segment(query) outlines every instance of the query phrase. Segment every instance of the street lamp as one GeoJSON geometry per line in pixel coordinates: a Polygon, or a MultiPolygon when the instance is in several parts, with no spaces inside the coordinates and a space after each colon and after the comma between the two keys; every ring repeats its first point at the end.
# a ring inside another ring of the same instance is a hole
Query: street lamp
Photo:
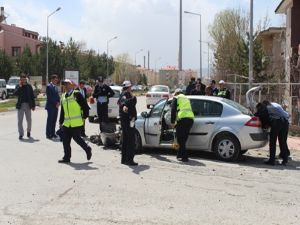
{"type": "Polygon", "coordinates": [[[47,16],[47,36],[46,51],[46,77],[45,81],[46,85],[48,84],[49,68],[48,69],[49,65],[49,17],[53,15],[54,13],[58,12],[61,8],[62,7],[58,7],[57,9],[47,16]]]}
{"type": "Polygon", "coordinates": [[[249,48],[249,90],[252,86],[253,80],[253,0],[250,0],[250,26],[249,43],[250,41],[249,48]]]}
{"type": "Polygon", "coordinates": [[[112,38],[107,41],[107,54],[106,65],[107,73],[106,71],[107,78],[109,75],[109,71],[108,62],[109,58],[108,60],[109,50],[109,43],[114,40],[118,38],[117,36],[116,36],[112,38]]]}
{"type": "MultiPolygon", "coordinates": [[[[208,50],[207,52],[208,56],[208,60],[207,58],[208,62],[208,79],[210,79],[210,67],[209,63],[210,59],[210,43],[205,41],[202,41],[202,43],[206,43],[207,44],[207,48],[208,50]]],[[[199,42],[201,43],[200,39],[199,42]]]]}
{"type": "Polygon", "coordinates": [[[135,67],[136,65],[136,58],[137,54],[143,51],[143,49],[141,49],[136,52],[135,53],[135,67]]]}
{"type": "Polygon", "coordinates": [[[187,11],[184,11],[184,13],[193,15],[198,16],[200,17],[200,78],[202,79],[202,20],[201,18],[202,18],[201,14],[187,11]]]}

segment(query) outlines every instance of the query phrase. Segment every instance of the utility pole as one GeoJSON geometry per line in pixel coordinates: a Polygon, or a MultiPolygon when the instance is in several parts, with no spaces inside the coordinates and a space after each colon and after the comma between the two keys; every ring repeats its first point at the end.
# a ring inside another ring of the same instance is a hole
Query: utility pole
{"type": "Polygon", "coordinates": [[[249,48],[249,90],[252,86],[253,80],[253,0],[250,0],[250,30],[249,41],[250,43],[249,48]]]}
{"type": "Polygon", "coordinates": [[[148,51],[148,70],[150,70],[150,51],[148,51]]]}
{"type": "Polygon", "coordinates": [[[144,70],[146,67],[146,56],[143,56],[144,62],[144,70]]]}
{"type": "Polygon", "coordinates": [[[178,67],[179,71],[182,71],[182,0],[180,0],[180,12],[179,27],[179,52],[178,63],[178,67]]]}

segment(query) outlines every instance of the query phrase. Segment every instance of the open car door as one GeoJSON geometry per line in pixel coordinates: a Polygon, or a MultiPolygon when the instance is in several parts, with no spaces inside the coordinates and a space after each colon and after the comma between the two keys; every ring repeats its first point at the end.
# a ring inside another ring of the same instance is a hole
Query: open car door
{"type": "Polygon", "coordinates": [[[163,110],[167,101],[166,100],[162,100],[159,102],[153,107],[145,121],[145,140],[147,145],[156,146],[158,146],[160,142],[161,133],[162,129],[162,116],[163,110]]]}

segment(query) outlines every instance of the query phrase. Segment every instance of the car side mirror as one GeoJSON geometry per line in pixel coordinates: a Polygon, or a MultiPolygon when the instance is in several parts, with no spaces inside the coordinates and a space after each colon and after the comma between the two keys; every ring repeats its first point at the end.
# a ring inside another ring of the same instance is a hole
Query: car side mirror
{"type": "Polygon", "coordinates": [[[154,105],[150,105],[149,108],[149,109],[153,109],[154,107],[154,105]]]}
{"type": "Polygon", "coordinates": [[[147,112],[142,112],[141,115],[143,118],[148,118],[148,116],[149,116],[147,112]]]}

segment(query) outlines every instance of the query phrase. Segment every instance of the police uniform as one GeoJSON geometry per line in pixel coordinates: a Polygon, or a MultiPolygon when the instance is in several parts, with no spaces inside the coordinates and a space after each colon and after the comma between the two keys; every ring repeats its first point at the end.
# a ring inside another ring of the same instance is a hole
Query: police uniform
{"type": "MultiPolygon", "coordinates": [[[[125,89],[120,96],[118,103],[119,107],[119,112],[121,124],[122,132],[122,144],[121,148],[122,154],[121,163],[123,164],[135,166],[138,164],[134,162],[135,150],[135,130],[134,123],[137,117],[136,105],[137,101],[136,97],[132,95],[129,91],[127,91],[125,86],[125,89]],[[124,107],[125,107],[129,108],[127,112],[124,111],[124,107]]],[[[132,84],[124,82],[126,86],[126,83],[128,86],[132,84]]]]}
{"type": "Polygon", "coordinates": [[[177,156],[177,158],[182,160],[183,162],[187,162],[188,160],[188,156],[186,148],[186,143],[188,139],[189,133],[193,125],[194,118],[194,114],[189,100],[180,90],[176,90],[178,91],[175,91],[175,96],[172,102],[171,109],[171,123],[174,124],[175,120],[177,121],[176,128],[176,133],[177,139],[179,146],[179,150],[177,156]],[[176,96],[177,93],[181,93],[180,94],[176,96]]]}
{"type": "Polygon", "coordinates": [[[224,98],[229,99],[231,98],[231,94],[230,91],[225,88],[224,89],[220,89],[218,92],[217,96],[220,97],[224,98]]]}
{"type": "Polygon", "coordinates": [[[269,144],[270,156],[269,160],[264,163],[268,164],[273,165],[275,164],[276,146],[277,139],[278,139],[280,148],[280,152],[279,156],[283,159],[282,164],[284,164],[285,165],[288,161],[288,157],[290,154],[287,143],[288,131],[289,124],[288,120],[289,118],[289,114],[285,111],[283,109],[279,104],[273,102],[271,103],[267,102],[269,101],[264,101],[264,103],[267,107],[268,112],[270,120],[270,137],[269,144]]]}
{"type": "MultiPolygon", "coordinates": [[[[97,111],[100,129],[101,132],[101,123],[103,122],[107,122],[108,120],[108,108],[109,98],[113,96],[114,96],[114,92],[108,85],[104,84],[103,85],[97,84],[95,87],[94,94],[93,92],[93,97],[97,99],[97,111]]],[[[104,80],[100,79],[101,82],[104,82],[102,81],[104,80]]]]}
{"type": "Polygon", "coordinates": [[[63,138],[64,156],[62,160],[59,160],[60,163],[70,162],[71,154],[71,139],[73,138],[75,142],[79,145],[85,150],[88,161],[92,157],[91,149],[80,136],[82,129],[83,123],[83,119],[87,119],[89,111],[89,107],[80,92],[76,90],[72,90],[67,93],[62,94],[61,103],[62,106],[60,116],[60,125],[62,125],[63,134],[63,138]]]}

